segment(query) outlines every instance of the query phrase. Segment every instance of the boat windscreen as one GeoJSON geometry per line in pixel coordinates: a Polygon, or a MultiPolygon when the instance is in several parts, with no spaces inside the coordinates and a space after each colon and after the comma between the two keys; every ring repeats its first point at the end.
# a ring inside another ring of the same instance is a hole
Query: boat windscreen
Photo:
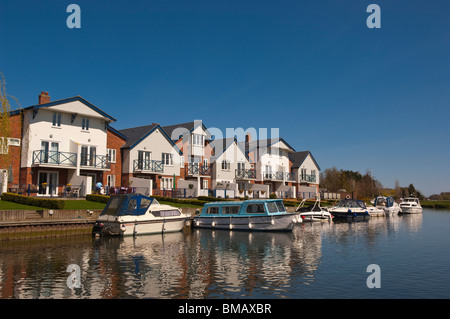
{"type": "Polygon", "coordinates": [[[125,198],[121,197],[111,197],[106,206],[102,212],[101,215],[104,215],[117,216],[120,209],[125,198]]]}
{"type": "Polygon", "coordinates": [[[361,208],[365,209],[366,208],[364,202],[360,200],[355,200],[349,199],[351,200],[342,200],[336,205],[337,207],[354,208],[361,208]]]}
{"type": "Polygon", "coordinates": [[[276,204],[278,208],[278,211],[281,212],[286,212],[285,206],[284,205],[282,201],[277,201],[276,204]]]}

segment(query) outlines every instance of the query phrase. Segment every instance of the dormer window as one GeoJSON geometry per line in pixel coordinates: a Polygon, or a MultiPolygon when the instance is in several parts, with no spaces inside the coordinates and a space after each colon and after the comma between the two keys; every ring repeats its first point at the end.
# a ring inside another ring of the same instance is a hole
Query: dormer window
{"type": "Polygon", "coordinates": [[[87,118],[82,118],[82,130],[84,131],[88,131],[89,129],[89,119],[87,118]]]}
{"type": "Polygon", "coordinates": [[[53,116],[52,125],[54,127],[60,127],[61,125],[61,113],[55,112],[53,112],[53,116]]]}

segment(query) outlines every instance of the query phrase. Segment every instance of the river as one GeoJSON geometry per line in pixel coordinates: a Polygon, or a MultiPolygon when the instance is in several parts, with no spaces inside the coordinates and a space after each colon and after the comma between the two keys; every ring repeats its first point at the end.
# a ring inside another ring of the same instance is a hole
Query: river
{"type": "Polygon", "coordinates": [[[133,238],[105,238],[95,239],[90,236],[79,236],[33,240],[0,241],[0,298],[5,299],[64,299],[154,298],[173,299],[220,299],[227,298],[252,299],[365,298],[403,298],[450,298],[450,210],[424,209],[423,214],[394,216],[385,218],[373,218],[365,222],[304,223],[296,225],[292,233],[268,233],[190,229],[177,233],[144,236],[133,238]],[[373,282],[379,285],[369,289],[368,278],[375,275],[373,282]],[[67,272],[69,265],[78,269],[78,273],[67,272]],[[369,271],[368,265],[377,265],[378,271],[369,271]],[[75,281],[68,281],[69,276],[77,276],[75,281]]]}

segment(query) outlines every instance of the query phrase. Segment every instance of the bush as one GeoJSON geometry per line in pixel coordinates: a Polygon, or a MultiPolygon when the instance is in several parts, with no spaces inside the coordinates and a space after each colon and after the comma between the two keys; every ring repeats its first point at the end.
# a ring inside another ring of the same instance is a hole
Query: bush
{"type": "Polygon", "coordinates": [[[105,195],[93,194],[87,194],[86,196],[86,200],[90,201],[103,203],[107,203],[110,197],[110,196],[105,195]]]}
{"type": "Polygon", "coordinates": [[[272,199],[277,199],[277,198],[276,194],[273,194],[273,193],[269,195],[269,198],[272,199]]]}
{"type": "Polygon", "coordinates": [[[11,193],[2,193],[2,200],[7,201],[13,202],[26,205],[46,208],[51,209],[64,209],[64,200],[56,199],[50,199],[35,197],[30,197],[22,195],[11,193]]]}

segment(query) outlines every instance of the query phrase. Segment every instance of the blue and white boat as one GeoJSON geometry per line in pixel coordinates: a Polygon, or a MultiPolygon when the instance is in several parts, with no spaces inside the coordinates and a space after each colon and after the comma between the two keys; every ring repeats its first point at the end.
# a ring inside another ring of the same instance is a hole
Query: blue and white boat
{"type": "Polygon", "coordinates": [[[301,218],[295,213],[288,213],[281,199],[262,199],[260,200],[232,201],[227,201],[206,203],[199,215],[195,216],[193,222],[193,227],[201,228],[256,231],[291,231],[296,223],[302,223],[301,218]]]}
{"type": "Polygon", "coordinates": [[[329,209],[329,212],[333,215],[335,219],[342,218],[348,218],[352,219],[357,218],[371,218],[367,208],[365,204],[362,200],[352,199],[342,199],[334,206],[329,209]]]}
{"type": "Polygon", "coordinates": [[[185,214],[178,208],[168,205],[160,204],[156,199],[139,194],[123,194],[111,196],[108,202],[93,227],[92,234],[96,236],[110,235],[131,236],[160,233],[164,233],[181,231],[188,221],[189,216],[185,214]]]}
{"type": "Polygon", "coordinates": [[[400,211],[400,207],[398,203],[396,203],[392,197],[388,197],[382,196],[381,195],[374,199],[374,206],[379,209],[383,210],[386,215],[394,215],[399,213],[400,211]]]}

